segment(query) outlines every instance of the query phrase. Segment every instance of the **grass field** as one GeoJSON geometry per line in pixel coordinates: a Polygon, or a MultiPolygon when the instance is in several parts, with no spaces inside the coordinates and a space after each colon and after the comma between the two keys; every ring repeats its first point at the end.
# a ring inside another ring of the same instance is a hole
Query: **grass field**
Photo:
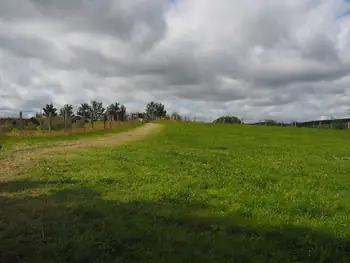
{"type": "Polygon", "coordinates": [[[161,131],[143,140],[118,147],[88,148],[43,155],[19,177],[0,183],[0,262],[129,262],[202,262],[294,262],[350,262],[350,133],[342,131],[331,131],[308,129],[257,127],[239,125],[163,123],[161,131]]]}
{"type": "Polygon", "coordinates": [[[86,128],[75,129],[68,131],[57,131],[49,132],[47,131],[43,132],[27,131],[22,134],[0,133],[0,142],[4,147],[4,149],[8,149],[19,144],[29,144],[33,145],[44,144],[48,145],[51,143],[61,141],[70,141],[88,138],[92,138],[102,136],[108,134],[113,134],[121,132],[131,128],[137,127],[143,124],[138,121],[128,121],[120,123],[113,123],[112,128],[108,129],[109,125],[105,130],[102,122],[96,122],[93,129],[89,125],[91,124],[86,124],[86,128]]]}

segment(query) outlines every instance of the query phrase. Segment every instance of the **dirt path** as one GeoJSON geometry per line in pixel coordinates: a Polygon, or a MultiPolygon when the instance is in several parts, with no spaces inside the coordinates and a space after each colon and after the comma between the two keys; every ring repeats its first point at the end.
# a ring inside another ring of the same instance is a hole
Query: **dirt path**
{"type": "Polygon", "coordinates": [[[6,181],[14,179],[13,177],[20,175],[37,159],[44,155],[51,154],[49,153],[65,152],[76,149],[83,148],[116,146],[139,140],[160,130],[160,125],[152,123],[147,124],[133,130],[116,134],[112,134],[99,137],[92,139],[81,139],[73,141],[66,141],[55,143],[53,147],[39,148],[29,149],[24,147],[23,149],[0,160],[0,181],[6,181]]]}

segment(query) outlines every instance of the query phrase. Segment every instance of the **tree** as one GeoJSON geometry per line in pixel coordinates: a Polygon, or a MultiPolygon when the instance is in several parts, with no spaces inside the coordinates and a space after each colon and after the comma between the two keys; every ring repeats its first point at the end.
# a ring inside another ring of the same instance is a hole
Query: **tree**
{"type": "Polygon", "coordinates": [[[115,102],[117,103],[110,104],[107,108],[108,111],[112,113],[115,113],[119,111],[120,109],[120,103],[119,103],[115,102]]]}
{"type": "Polygon", "coordinates": [[[63,108],[60,109],[60,114],[58,114],[62,117],[65,117],[65,112],[67,112],[67,116],[72,117],[70,118],[74,117],[73,108],[73,106],[69,104],[65,104],[63,107],[63,108]]]}
{"type": "Polygon", "coordinates": [[[242,124],[242,122],[238,117],[234,116],[223,116],[225,117],[221,117],[215,120],[214,123],[218,123],[231,124],[242,124]]]}
{"type": "Polygon", "coordinates": [[[114,116],[114,118],[120,121],[125,121],[127,117],[126,114],[126,108],[125,106],[121,104],[116,102],[117,103],[110,104],[107,108],[109,114],[114,116]]]}
{"type": "Polygon", "coordinates": [[[171,116],[172,119],[175,120],[180,121],[181,119],[181,117],[179,113],[177,112],[173,112],[171,116]]]}
{"type": "Polygon", "coordinates": [[[79,107],[77,113],[77,115],[83,117],[87,120],[89,120],[90,119],[91,109],[89,104],[87,103],[82,103],[79,107]]]}
{"type": "Polygon", "coordinates": [[[126,112],[126,107],[123,105],[122,104],[120,108],[121,116],[121,121],[125,121],[127,119],[126,112]]]}
{"type": "Polygon", "coordinates": [[[92,116],[93,121],[102,120],[105,112],[105,109],[102,102],[92,101],[91,101],[90,105],[87,103],[82,103],[78,109],[77,114],[79,116],[83,117],[87,120],[90,120],[91,122],[91,114],[92,116]]]}
{"type": "Polygon", "coordinates": [[[43,116],[48,117],[50,116],[50,112],[52,117],[57,116],[57,109],[54,107],[52,101],[50,104],[46,104],[46,105],[43,109],[43,116]]]}
{"type": "Polygon", "coordinates": [[[278,124],[279,123],[275,120],[271,119],[265,119],[265,124],[269,126],[277,126],[278,124]]]}
{"type": "Polygon", "coordinates": [[[166,109],[165,111],[165,106],[161,103],[153,102],[153,101],[149,103],[148,103],[146,107],[146,113],[153,118],[158,117],[165,117],[167,113],[166,109]]]}
{"type": "Polygon", "coordinates": [[[92,101],[91,100],[90,110],[91,108],[92,116],[94,121],[101,120],[101,119],[105,112],[105,107],[104,109],[103,104],[102,102],[92,101]]]}

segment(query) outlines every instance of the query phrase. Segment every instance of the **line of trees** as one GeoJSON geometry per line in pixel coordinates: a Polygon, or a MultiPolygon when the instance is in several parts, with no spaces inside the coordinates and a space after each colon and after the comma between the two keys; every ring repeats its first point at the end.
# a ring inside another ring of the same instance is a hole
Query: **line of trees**
{"type": "MultiPolygon", "coordinates": [[[[65,104],[63,107],[58,110],[52,103],[46,104],[42,111],[42,112],[36,114],[36,118],[53,116],[54,117],[58,116],[62,117],[69,116],[70,118],[79,117],[91,121],[91,120],[96,121],[103,120],[107,113],[111,115],[117,115],[121,116],[120,120],[126,120],[128,117],[125,106],[120,103],[116,102],[111,104],[107,107],[104,107],[103,103],[93,100],[88,103],[81,103],[75,113],[73,109],[73,105],[69,104],[65,104]]],[[[159,102],[150,101],[146,106],[145,112],[151,119],[158,118],[164,118],[168,117],[167,112],[165,109],[165,105],[159,102]]],[[[179,120],[182,119],[178,113],[174,112],[171,116],[179,120]]]]}
{"type": "Polygon", "coordinates": [[[222,117],[217,118],[219,119],[214,120],[213,124],[214,123],[218,123],[229,124],[242,124],[242,120],[235,116],[224,116],[222,117]]]}

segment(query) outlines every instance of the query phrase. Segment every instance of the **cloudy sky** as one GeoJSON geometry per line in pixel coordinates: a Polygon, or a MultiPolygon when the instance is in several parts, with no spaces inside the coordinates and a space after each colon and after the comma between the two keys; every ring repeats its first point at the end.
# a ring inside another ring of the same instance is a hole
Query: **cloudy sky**
{"type": "Polygon", "coordinates": [[[129,111],[143,111],[147,102],[154,100],[163,102],[169,111],[177,111],[181,114],[201,118],[213,119],[219,115],[235,115],[250,121],[268,118],[287,121],[292,119],[308,120],[333,116],[346,116],[350,105],[350,1],[341,0],[121,0],[0,0],[0,116],[19,110],[35,111],[52,101],[58,108],[67,102],[74,105],[91,100],[99,100],[107,104],[117,101],[123,103],[129,111]]]}

